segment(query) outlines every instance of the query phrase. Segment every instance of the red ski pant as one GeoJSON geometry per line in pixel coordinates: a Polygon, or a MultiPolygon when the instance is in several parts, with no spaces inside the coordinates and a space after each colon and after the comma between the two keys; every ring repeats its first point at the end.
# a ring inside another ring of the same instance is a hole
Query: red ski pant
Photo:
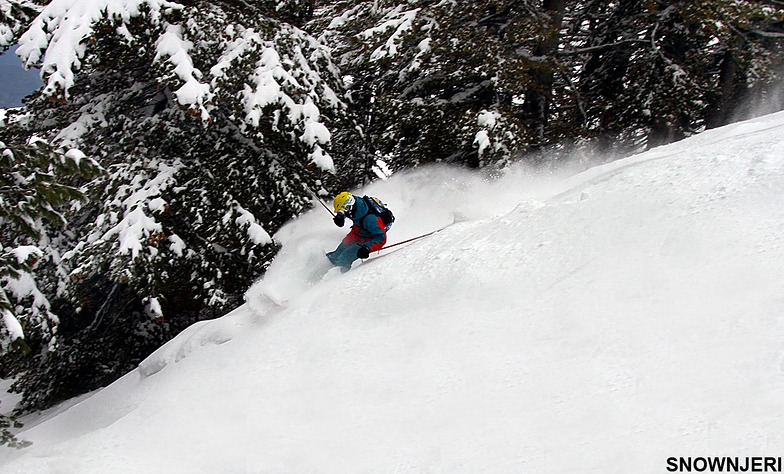
{"type": "MultiPolygon", "coordinates": [[[[359,228],[354,227],[351,232],[344,237],[342,243],[346,245],[356,244],[358,246],[364,245],[368,241],[372,240],[372,237],[363,237],[359,235],[359,228]]],[[[368,247],[369,251],[372,252],[380,250],[385,245],[387,238],[385,233],[382,242],[376,243],[368,247]]]]}

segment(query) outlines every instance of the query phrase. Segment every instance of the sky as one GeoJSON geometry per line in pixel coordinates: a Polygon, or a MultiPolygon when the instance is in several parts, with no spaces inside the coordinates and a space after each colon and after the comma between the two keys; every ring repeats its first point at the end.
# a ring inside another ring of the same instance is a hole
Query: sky
{"type": "Polygon", "coordinates": [[[39,75],[39,71],[35,69],[27,70],[24,69],[20,60],[15,53],[16,47],[13,47],[0,56],[0,108],[5,108],[18,107],[22,105],[21,99],[43,85],[39,75]]]}
{"type": "MultiPolygon", "coordinates": [[[[273,237],[284,246],[262,281],[248,282],[247,303],[221,318],[192,325],[114,384],[46,412],[26,417],[19,437],[34,443],[24,450],[0,449],[0,471],[52,473],[386,473],[662,473],[671,457],[781,456],[784,443],[784,221],[784,112],[712,130],[679,142],[581,172],[535,172],[520,165],[498,179],[450,167],[429,167],[398,174],[356,192],[380,196],[396,214],[390,244],[447,226],[432,236],[379,253],[343,275],[324,266],[324,253],[334,248],[344,234],[320,205],[289,223],[273,237]]],[[[0,409],[9,411],[14,400],[6,395],[0,409]]]]}

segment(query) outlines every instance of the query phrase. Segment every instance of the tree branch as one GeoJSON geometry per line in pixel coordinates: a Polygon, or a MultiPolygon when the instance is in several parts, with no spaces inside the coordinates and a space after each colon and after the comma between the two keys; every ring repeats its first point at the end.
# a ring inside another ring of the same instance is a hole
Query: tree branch
{"type": "Polygon", "coordinates": [[[612,49],[621,46],[628,44],[641,43],[639,44],[645,43],[645,40],[639,39],[627,39],[615,43],[605,44],[576,49],[558,51],[558,55],[568,56],[566,55],[576,55],[593,52],[612,49]]]}

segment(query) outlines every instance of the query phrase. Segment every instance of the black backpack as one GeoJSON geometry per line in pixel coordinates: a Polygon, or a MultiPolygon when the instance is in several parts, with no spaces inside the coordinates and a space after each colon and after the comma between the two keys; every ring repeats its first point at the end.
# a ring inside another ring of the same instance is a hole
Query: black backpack
{"type": "Polygon", "coordinates": [[[388,209],[384,203],[377,198],[369,196],[364,196],[363,198],[367,204],[369,211],[380,218],[385,226],[385,230],[388,231],[395,219],[393,213],[388,209]]]}

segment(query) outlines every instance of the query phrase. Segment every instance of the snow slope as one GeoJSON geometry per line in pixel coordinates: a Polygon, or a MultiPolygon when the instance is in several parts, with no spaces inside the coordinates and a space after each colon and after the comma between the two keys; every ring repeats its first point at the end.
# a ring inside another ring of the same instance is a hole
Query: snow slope
{"type": "Polygon", "coordinates": [[[784,169],[784,114],[776,114],[700,134],[693,138],[568,177],[535,176],[521,168],[496,181],[446,168],[423,169],[374,184],[369,193],[383,197],[399,218],[389,235],[391,244],[456,221],[445,230],[342,274],[330,273],[316,284],[309,270],[343,235],[320,206],[287,226],[276,236],[285,246],[265,279],[249,288],[247,304],[220,319],[194,325],[117,382],[46,420],[30,420],[20,437],[36,443],[23,451],[0,449],[0,472],[19,473],[299,473],[398,472],[661,473],[671,456],[781,456],[784,443],[784,169]]]}

